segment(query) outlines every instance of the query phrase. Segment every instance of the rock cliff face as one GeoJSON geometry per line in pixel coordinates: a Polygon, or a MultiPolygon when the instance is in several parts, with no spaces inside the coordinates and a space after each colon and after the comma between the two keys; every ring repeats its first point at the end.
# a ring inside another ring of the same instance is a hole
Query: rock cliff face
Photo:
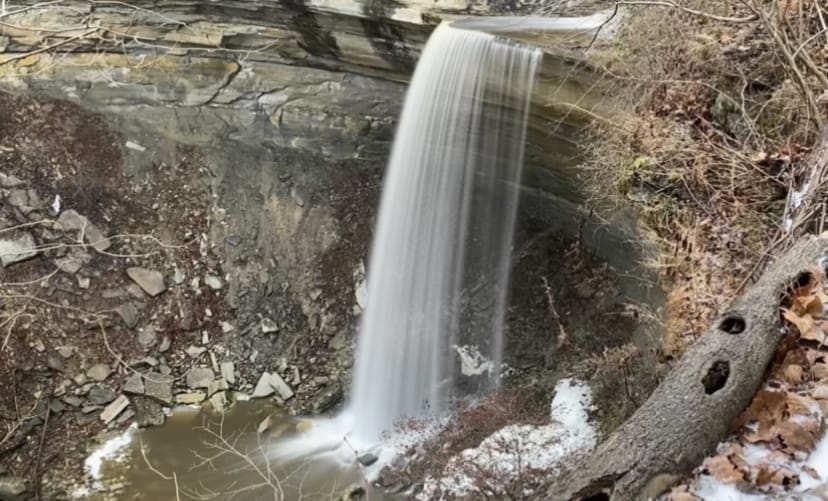
{"type": "MultiPolygon", "coordinates": [[[[241,332],[252,332],[265,318],[275,323],[276,336],[240,336],[234,342],[240,359],[254,359],[247,370],[253,373],[317,358],[319,375],[342,374],[350,362],[350,349],[381,178],[408,79],[430,30],[439,22],[467,16],[563,9],[567,1],[539,6],[504,0],[483,3],[465,0],[411,1],[284,0],[142,1],[73,0],[40,4],[31,1],[9,5],[0,25],[0,87],[15,93],[30,93],[73,102],[103,115],[121,140],[122,168],[131,179],[143,179],[158,165],[173,165],[197,155],[212,186],[209,239],[229,280],[226,298],[241,332]]],[[[569,23],[558,34],[528,37],[547,51],[533,102],[520,238],[526,241],[549,230],[583,237],[584,242],[612,264],[626,270],[637,261],[637,246],[627,244],[635,232],[622,225],[608,230],[583,219],[583,199],[574,166],[584,114],[608,105],[594,85],[595,75],[576,49],[589,44],[603,18],[593,16],[569,23]]],[[[309,403],[320,411],[338,396],[336,388],[309,403]]],[[[636,284],[620,285],[622,294],[635,295],[636,284]]]]}

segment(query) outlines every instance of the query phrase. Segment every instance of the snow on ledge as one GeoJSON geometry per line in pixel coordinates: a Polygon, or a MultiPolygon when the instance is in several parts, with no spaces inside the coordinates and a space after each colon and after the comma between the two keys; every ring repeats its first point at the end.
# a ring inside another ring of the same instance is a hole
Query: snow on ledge
{"type": "Polygon", "coordinates": [[[583,382],[567,378],[558,382],[550,410],[551,423],[542,426],[512,425],[504,427],[483,440],[477,447],[464,450],[458,455],[449,460],[439,479],[428,477],[417,499],[424,500],[445,495],[462,497],[481,492],[481,475],[490,481],[485,487],[502,486],[533,470],[554,471],[563,463],[578,455],[592,450],[597,445],[598,433],[589,421],[588,413],[592,406],[592,396],[589,387],[583,382]]]}

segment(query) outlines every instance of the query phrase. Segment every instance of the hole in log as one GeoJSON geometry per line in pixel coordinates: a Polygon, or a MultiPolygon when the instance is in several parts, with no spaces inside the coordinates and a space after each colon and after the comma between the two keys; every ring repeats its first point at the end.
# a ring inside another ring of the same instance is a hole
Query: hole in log
{"type": "Polygon", "coordinates": [[[580,501],[609,501],[609,498],[610,499],[608,494],[604,492],[599,492],[601,493],[594,494],[584,498],[580,501]]]}
{"type": "Polygon", "coordinates": [[[789,286],[788,286],[780,299],[783,307],[790,308],[792,304],[792,296],[798,294],[802,289],[811,286],[815,280],[814,276],[811,272],[805,271],[799,273],[789,286]]]}
{"type": "Polygon", "coordinates": [[[706,394],[712,394],[719,390],[726,384],[729,374],[729,362],[719,360],[714,363],[703,378],[702,383],[704,386],[706,394]]]}
{"type": "Polygon", "coordinates": [[[739,315],[731,314],[726,317],[720,322],[719,326],[719,330],[729,334],[740,334],[744,331],[746,327],[746,323],[744,319],[739,315]]]}
{"type": "Polygon", "coordinates": [[[808,272],[801,272],[797,277],[793,286],[793,287],[797,289],[805,287],[809,285],[814,279],[812,273],[808,272]]]}

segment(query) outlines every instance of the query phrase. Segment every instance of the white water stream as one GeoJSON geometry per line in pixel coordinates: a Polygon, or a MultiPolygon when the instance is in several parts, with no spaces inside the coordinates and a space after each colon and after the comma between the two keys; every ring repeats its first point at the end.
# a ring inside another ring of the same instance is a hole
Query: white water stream
{"type": "Polygon", "coordinates": [[[440,25],[427,42],[408,90],[385,180],[368,273],[368,300],[360,331],[351,397],[346,413],[352,425],[350,438],[357,444],[373,444],[402,418],[443,414],[452,396],[496,385],[503,343],[502,334],[512,239],[523,160],[527,116],[535,72],[542,52],[488,34],[440,25]],[[459,352],[470,350],[488,359],[490,370],[470,382],[461,373],[459,352]]]}

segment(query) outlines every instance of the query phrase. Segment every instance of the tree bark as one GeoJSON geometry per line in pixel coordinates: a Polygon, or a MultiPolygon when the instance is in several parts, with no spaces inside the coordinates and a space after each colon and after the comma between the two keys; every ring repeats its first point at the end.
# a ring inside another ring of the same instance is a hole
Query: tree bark
{"type": "Polygon", "coordinates": [[[554,481],[547,491],[547,499],[573,501],[626,500],[646,500],[656,497],[699,464],[732,430],[732,424],[750,403],[761,383],[779,342],[784,335],[780,311],[780,302],[793,285],[807,276],[808,270],[825,266],[828,253],[828,232],[820,236],[805,236],[782,256],[716,320],[642,406],[580,465],[554,481]]]}

